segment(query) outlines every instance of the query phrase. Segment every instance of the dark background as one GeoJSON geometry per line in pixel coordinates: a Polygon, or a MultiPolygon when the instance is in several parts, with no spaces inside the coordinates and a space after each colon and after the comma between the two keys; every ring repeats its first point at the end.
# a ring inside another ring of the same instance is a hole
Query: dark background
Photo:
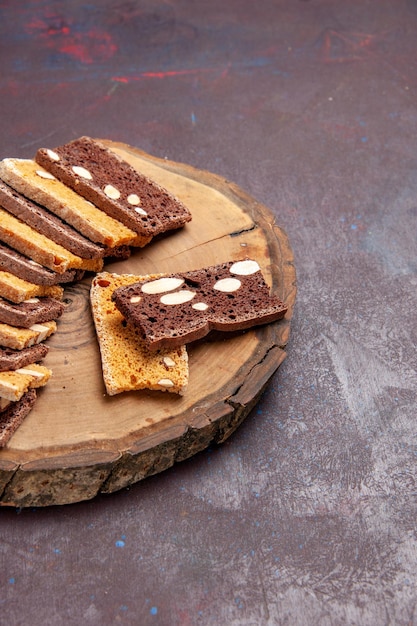
{"type": "Polygon", "coordinates": [[[0,510],[0,623],[46,625],[161,625],[268,626],[417,624],[416,593],[416,437],[417,135],[417,2],[413,0],[266,0],[22,1],[0,2],[0,157],[33,157],[38,147],[53,147],[83,134],[126,142],[149,153],[217,173],[230,180],[270,208],[291,239],[298,277],[298,294],[287,358],[272,379],[261,401],[230,440],[129,489],[85,503],[45,509],[0,510]]]}

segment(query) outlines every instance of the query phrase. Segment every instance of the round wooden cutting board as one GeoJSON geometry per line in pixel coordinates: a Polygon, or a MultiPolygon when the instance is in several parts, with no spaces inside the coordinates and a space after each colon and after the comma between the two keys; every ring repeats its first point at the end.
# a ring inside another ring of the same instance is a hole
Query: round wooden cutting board
{"type": "Polygon", "coordinates": [[[224,442],[253,408],[268,381],[284,359],[296,291],[293,255],[286,235],[275,223],[270,211],[240,190],[237,186],[215,175],[184,165],[156,158],[124,144],[102,141],[144,174],[152,178],[173,193],[189,207],[194,218],[186,227],[133,253],[129,259],[106,265],[105,269],[112,272],[142,274],[191,270],[227,261],[248,258],[257,260],[270,287],[289,307],[285,318],[275,323],[220,340],[205,341],[188,347],[189,363],[189,385],[182,397],[170,393],[143,391],[107,396],[102,379],[100,355],[90,310],[89,293],[91,276],[65,290],[66,311],[58,323],[58,332],[47,341],[51,351],[43,363],[52,369],[53,375],[47,386],[39,391],[35,407],[0,454],[0,504],[21,507],[72,503],[93,498],[97,493],[111,493],[164,470],[215,443],[224,442]]]}

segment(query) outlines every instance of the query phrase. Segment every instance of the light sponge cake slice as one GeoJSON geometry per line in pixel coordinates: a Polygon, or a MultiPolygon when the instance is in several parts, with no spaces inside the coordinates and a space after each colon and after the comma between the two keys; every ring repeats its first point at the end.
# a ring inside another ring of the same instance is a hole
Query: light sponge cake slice
{"type": "Polygon", "coordinates": [[[0,323],[0,346],[19,350],[28,347],[32,346],[43,341],[57,331],[57,323],[53,320],[40,324],[35,324],[30,328],[22,328],[11,326],[7,324],[0,323]]]}
{"type": "Polygon", "coordinates": [[[120,222],[112,218],[58,180],[33,160],[12,158],[7,158],[0,161],[0,177],[11,187],[33,201],[46,208],[72,226],[90,240],[111,248],[115,248],[124,245],[140,247],[149,242],[149,237],[138,236],[137,233],[120,222]]]}
{"type": "Polygon", "coordinates": [[[117,288],[129,285],[137,281],[137,277],[130,275],[120,275],[106,272],[102,272],[93,278],[90,295],[92,309],[101,355],[103,377],[107,393],[113,395],[126,391],[146,389],[172,392],[182,395],[188,383],[188,357],[185,347],[180,347],[174,350],[167,350],[150,353],[143,345],[134,328],[126,324],[122,315],[116,308],[112,300],[113,291],[117,288]]]}
{"type": "Polygon", "coordinates": [[[17,370],[4,372],[0,372],[0,397],[12,401],[18,401],[29,388],[38,388],[46,385],[52,374],[50,368],[34,363],[17,370]]]}
{"type": "Polygon", "coordinates": [[[31,298],[41,296],[48,296],[56,299],[61,300],[63,296],[63,288],[59,285],[40,285],[32,283],[17,276],[9,272],[0,270],[0,296],[9,300],[15,303],[20,303],[31,298]]]}
{"type": "Polygon", "coordinates": [[[103,266],[103,261],[101,258],[97,259],[85,259],[73,254],[60,245],[50,239],[18,219],[0,207],[0,240],[42,265],[58,273],[62,273],[69,269],[81,269],[96,272],[101,270],[103,266]]]}

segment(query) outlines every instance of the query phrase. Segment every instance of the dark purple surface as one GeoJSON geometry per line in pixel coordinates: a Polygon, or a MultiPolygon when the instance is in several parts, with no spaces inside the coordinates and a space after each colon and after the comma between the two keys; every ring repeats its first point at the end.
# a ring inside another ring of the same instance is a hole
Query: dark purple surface
{"type": "Polygon", "coordinates": [[[157,156],[183,162],[223,175],[271,208],[291,239],[298,273],[298,297],[287,358],[254,411],[230,440],[130,489],[89,502],[59,508],[0,511],[1,544],[0,623],[62,626],[88,624],[273,626],[417,624],[415,593],[417,562],[416,533],[417,249],[417,2],[413,0],[309,0],[117,1],[95,0],[88,3],[34,0],[27,2],[0,2],[0,157],[32,157],[39,146],[52,147],[84,134],[126,142],[157,156]]]}

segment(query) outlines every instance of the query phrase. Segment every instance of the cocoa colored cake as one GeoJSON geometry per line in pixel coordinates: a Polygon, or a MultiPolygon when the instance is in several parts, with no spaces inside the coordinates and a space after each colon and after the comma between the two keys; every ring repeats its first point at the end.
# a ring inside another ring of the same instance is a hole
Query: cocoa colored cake
{"type": "Polygon", "coordinates": [[[31,364],[32,363],[36,363],[43,360],[50,349],[43,342],[21,350],[17,350],[9,348],[0,348],[0,372],[13,371],[31,364]]]}
{"type": "Polygon", "coordinates": [[[275,321],[283,317],[288,307],[275,296],[271,296],[257,262],[250,260],[236,261],[185,273],[171,274],[155,280],[143,278],[133,285],[116,289],[112,297],[117,307],[126,319],[138,329],[145,344],[151,350],[179,346],[202,338],[212,330],[223,331],[238,331],[275,321]]]}
{"type": "Polygon", "coordinates": [[[37,396],[35,388],[30,388],[17,402],[10,402],[4,410],[0,412],[0,447],[4,447],[29,413],[35,404],[37,396]]]}
{"type": "Polygon", "coordinates": [[[58,319],[62,314],[65,307],[62,302],[50,297],[32,298],[18,304],[10,302],[0,298],[0,323],[3,323],[24,328],[28,328],[35,324],[58,319]]]}
{"type": "Polygon", "coordinates": [[[0,271],[8,272],[21,279],[33,284],[43,286],[52,286],[61,283],[68,283],[77,280],[81,280],[84,274],[84,270],[69,270],[59,274],[46,268],[29,258],[5,245],[0,244],[0,271]]]}
{"type": "Polygon", "coordinates": [[[162,233],[182,227],[192,218],[189,210],[175,197],[149,178],[139,173],[125,161],[101,143],[88,137],[82,137],[67,144],[51,149],[42,148],[36,152],[35,161],[59,180],[106,213],[139,234],[152,238],[162,233]]]}

